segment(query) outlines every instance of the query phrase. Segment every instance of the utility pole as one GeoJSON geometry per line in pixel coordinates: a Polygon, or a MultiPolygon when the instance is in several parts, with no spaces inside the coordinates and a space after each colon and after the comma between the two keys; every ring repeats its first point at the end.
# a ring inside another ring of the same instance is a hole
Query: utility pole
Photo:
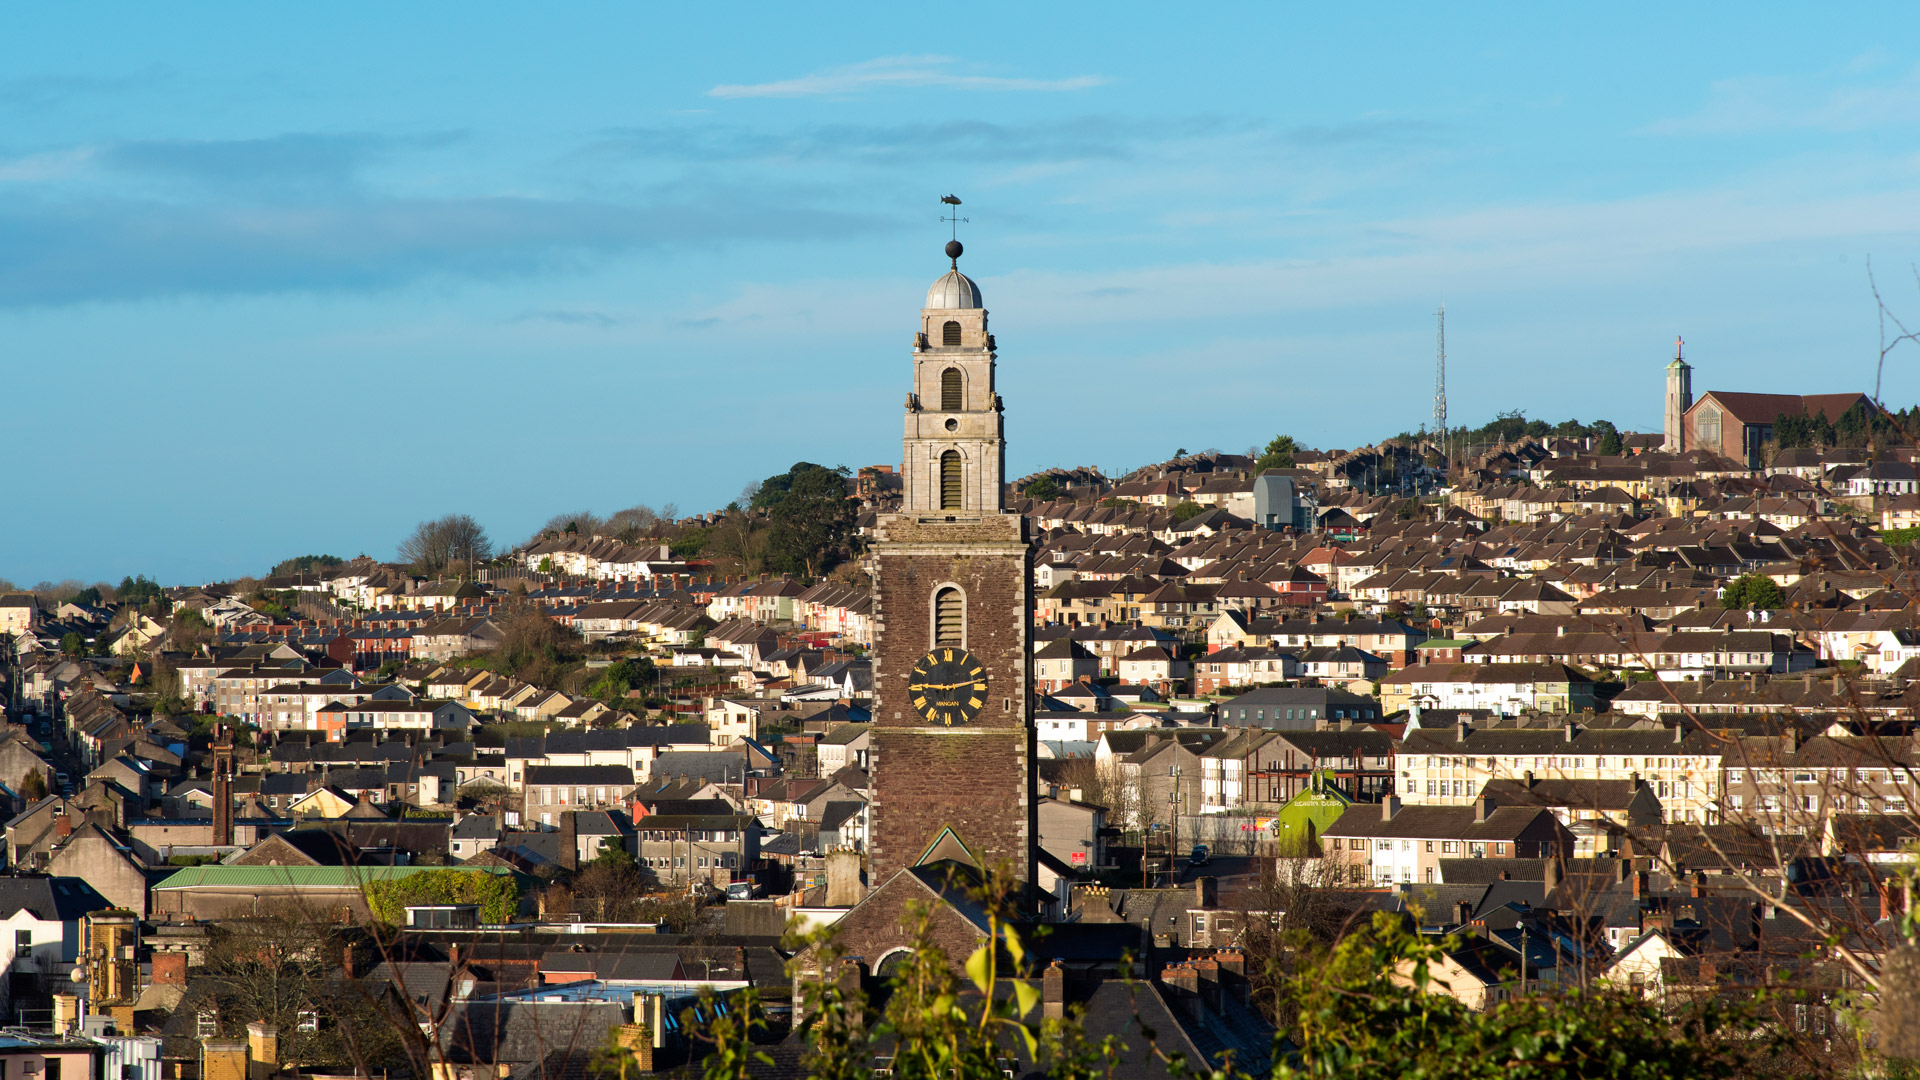
{"type": "Polygon", "coordinates": [[[1176,863],[1178,847],[1178,825],[1180,796],[1179,780],[1181,771],[1180,766],[1172,765],[1169,770],[1171,781],[1169,797],[1170,811],[1170,832],[1168,858],[1169,887],[1179,884],[1176,863]]]}
{"type": "Polygon", "coordinates": [[[1449,471],[1452,459],[1447,454],[1447,415],[1444,328],[1444,303],[1437,312],[1437,351],[1432,426],[1435,439],[1440,447],[1443,456],[1448,456],[1449,471]]]}

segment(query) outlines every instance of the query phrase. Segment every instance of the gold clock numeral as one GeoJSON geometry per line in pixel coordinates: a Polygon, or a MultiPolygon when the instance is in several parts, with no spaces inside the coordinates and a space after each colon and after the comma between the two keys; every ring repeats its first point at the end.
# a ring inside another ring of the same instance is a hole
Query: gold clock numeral
{"type": "Polygon", "coordinates": [[[983,706],[984,702],[979,698],[972,698],[969,703],[970,708],[977,710],[983,706]]]}
{"type": "Polygon", "coordinates": [[[923,697],[914,698],[913,704],[916,710],[924,711],[928,701],[923,697]]]}
{"type": "Polygon", "coordinates": [[[950,663],[953,659],[953,649],[945,649],[943,656],[943,661],[950,663]]]}

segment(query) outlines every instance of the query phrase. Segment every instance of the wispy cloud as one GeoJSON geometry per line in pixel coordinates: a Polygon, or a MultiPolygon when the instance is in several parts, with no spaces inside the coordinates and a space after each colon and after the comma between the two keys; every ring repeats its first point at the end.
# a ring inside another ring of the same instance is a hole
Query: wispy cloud
{"type": "Polygon", "coordinates": [[[508,322],[515,323],[541,322],[606,329],[620,324],[623,320],[600,311],[556,309],[526,311],[512,317],[508,322]]]}
{"type": "Polygon", "coordinates": [[[103,198],[72,201],[12,199],[0,206],[0,308],[179,295],[378,290],[429,278],[492,279],[581,269],[612,257],[642,251],[788,239],[842,238],[890,227],[892,223],[858,213],[777,207],[771,192],[719,191],[708,197],[667,199],[638,204],[503,196],[426,199],[347,197],[272,204],[195,203],[103,198]]]}
{"type": "Polygon", "coordinates": [[[1059,79],[1041,79],[970,74],[956,69],[956,58],[926,55],[884,57],[852,65],[827,69],[796,78],[753,84],[720,84],[707,91],[709,96],[729,99],[828,96],[852,96],[877,89],[934,87],[970,91],[1005,92],[1054,92],[1087,90],[1110,82],[1105,76],[1083,75],[1059,79]]]}
{"type": "Polygon", "coordinates": [[[402,153],[443,147],[462,140],[461,132],[446,132],[415,136],[395,136],[358,133],[291,133],[259,138],[216,140],[130,140],[101,147],[95,158],[102,167],[123,174],[167,178],[220,187],[292,184],[299,187],[348,185],[369,166],[402,153]]]}
{"type": "Polygon", "coordinates": [[[94,149],[89,147],[75,147],[49,152],[32,154],[8,160],[0,160],[0,182],[31,183],[46,183],[68,179],[82,174],[90,167],[96,155],[94,149]]]}
{"type": "Polygon", "coordinates": [[[0,108],[40,110],[59,106],[78,98],[152,91],[154,87],[174,80],[172,70],[162,67],[153,67],[144,71],[124,76],[106,77],[71,75],[37,75],[0,79],[0,108]]]}
{"type": "MultiPolygon", "coordinates": [[[[830,194],[759,180],[680,178],[603,195],[459,191],[429,196],[393,191],[372,168],[462,141],[460,132],[409,136],[293,133],[260,138],[225,140],[135,140],[49,150],[0,163],[0,308],[184,295],[387,289],[427,278],[482,280],[578,269],[633,252],[862,236],[896,224],[864,207],[839,209],[830,194]]],[[[548,321],[606,326],[598,312],[546,311],[548,321]]]]}
{"type": "Polygon", "coordinates": [[[582,148],[578,156],[589,159],[634,159],[712,163],[751,160],[785,164],[839,161],[924,167],[930,156],[979,162],[1022,163],[1123,159],[1161,153],[1168,144],[1241,141],[1251,147],[1317,154],[1380,147],[1399,149],[1438,142],[1447,128],[1431,121],[1404,117],[1363,117],[1348,121],[1278,127],[1266,121],[1207,114],[1153,117],[1095,114],[1024,123],[966,120],[895,124],[832,124],[770,131],[731,125],[661,126],[614,129],[582,148]]]}
{"type": "MultiPolygon", "coordinates": [[[[1666,135],[1747,134],[1788,130],[1846,132],[1893,125],[1912,125],[1920,110],[1920,65],[1874,82],[1853,81],[1845,85],[1819,85],[1817,80],[1776,76],[1746,76],[1713,82],[1705,105],[1693,114],[1659,120],[1641,129],[1644,133],[1666,135]]],[[[1854,79],[1877,70],[1878,64],[1857,60],[1843,70],[1854,79]]]]}

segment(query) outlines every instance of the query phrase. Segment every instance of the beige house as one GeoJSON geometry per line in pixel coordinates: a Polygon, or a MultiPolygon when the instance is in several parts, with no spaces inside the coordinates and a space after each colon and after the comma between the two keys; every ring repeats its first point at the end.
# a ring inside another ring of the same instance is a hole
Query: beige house
{"type": "MultiPolygon", "coordinates": [[[[1459,948],[1443,951],[1429,967],[1426,992],[1451,996],[1474,1010],[1485,1010],[1504,1000],[1520,986],[1519,957],[1482,938],[1468,935],[1459,948]]],[[[1414,962],[1406,960],[1395,969],[1394,981],[1400,985],[1413,986],[1414,962]]]]}
{"type": "Polygon", "coordinates": [[[9,634],[23,633],[32,629],[38,623],[38,607],[32,594],[15,593],[0,596],[0,633],[9,634]]]}

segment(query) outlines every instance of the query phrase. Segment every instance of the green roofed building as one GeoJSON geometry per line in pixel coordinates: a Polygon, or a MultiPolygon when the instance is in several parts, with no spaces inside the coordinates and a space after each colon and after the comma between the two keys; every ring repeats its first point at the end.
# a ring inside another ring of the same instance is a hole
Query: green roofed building
{"type": "Polygon", "coordinates": [[[247,866],[205,865],[181,869],[151,887],[151,907],[154,917],[189,916],[203,920],[261,915],[302,915],[340,922],[369,920],[371,916],[364,893],[365,884],[432,872],[510,875],[513,869],[501,866],[247,866]]]}

